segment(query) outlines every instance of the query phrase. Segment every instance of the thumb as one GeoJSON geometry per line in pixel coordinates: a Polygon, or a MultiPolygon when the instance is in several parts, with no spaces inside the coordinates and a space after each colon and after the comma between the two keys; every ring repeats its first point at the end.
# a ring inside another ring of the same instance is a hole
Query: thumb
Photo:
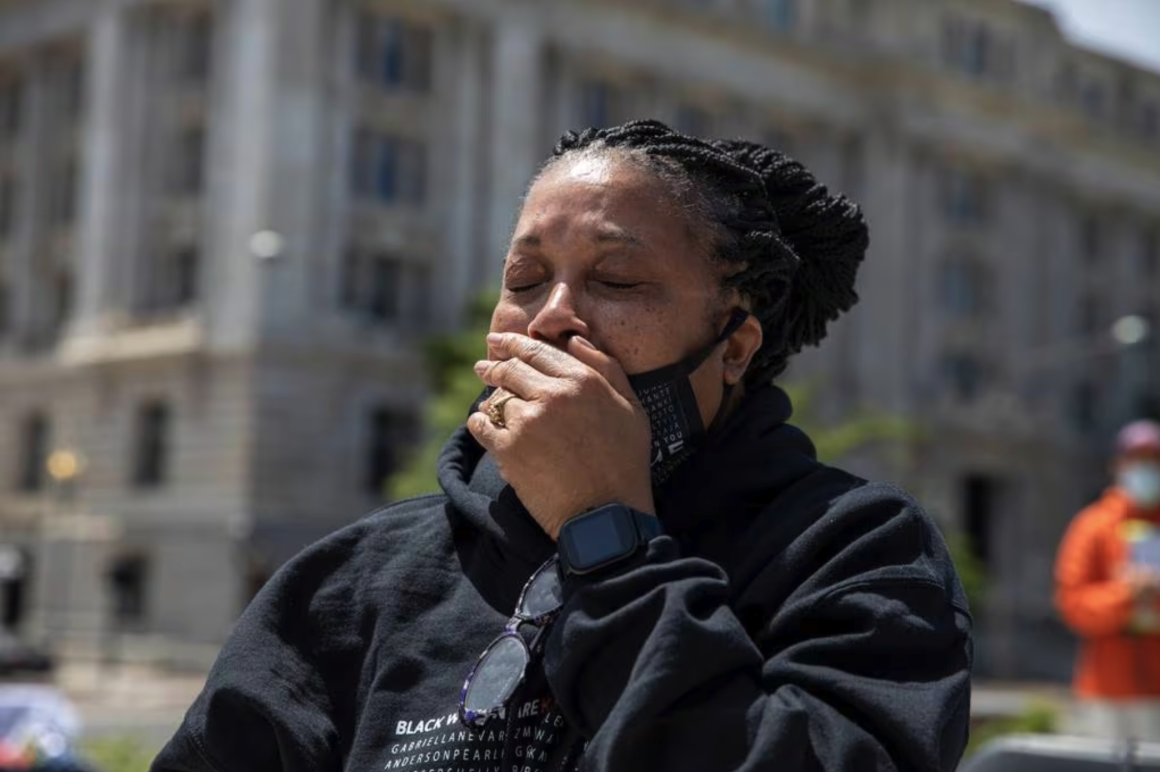
{"type": "Polygon", "coordinates": [[[577,335],[569,338],[567,342],[567,352],[584,364],[595,370],[623,397],[633,403],[637,403],[637,397],[630,384],[623,368],[615,358],[599,350],[589,340],[577,335]]]}

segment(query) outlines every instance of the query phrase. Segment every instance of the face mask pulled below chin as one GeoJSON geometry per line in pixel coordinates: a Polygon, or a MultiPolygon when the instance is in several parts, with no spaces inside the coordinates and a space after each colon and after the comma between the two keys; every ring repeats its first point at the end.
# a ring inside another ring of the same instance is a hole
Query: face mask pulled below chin
{"type": "Polygon", "coordinates": [[[1145,509],[1150,509],[1160,504],[1160,465],[1145,463],[1137,463],[1125,467],[1118,476],[1118,485],[1136,506],[1145,509]]]}
{"type": "MultiPolygon", "coordinates": [[[[652,437],[651,454],[651,472],[654,485],[661,485],[693,453],[701,440],[708,432],[702,420],[695,393],[689,376],[699,368],[718,345],[730,337],[748,317],[748,312],[736,308],[725,328],[712,343],[684,360],[643,373],[628,376],[629,383],[649,418],[652,437]]],[[[725,403],[724,399],[718,413],[719,417],[725,403]]]]}

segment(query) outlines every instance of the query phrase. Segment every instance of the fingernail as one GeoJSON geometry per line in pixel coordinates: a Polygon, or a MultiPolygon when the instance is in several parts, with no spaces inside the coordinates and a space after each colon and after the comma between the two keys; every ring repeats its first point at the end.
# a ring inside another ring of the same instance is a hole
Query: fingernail
{"type": "Polygon", "coordinates": [[[594,345],[581,336],[573,336],[573,338],[577,343],[586,347],[593,350],[596,350],[594,345]]]}
{"type": "Polygon", "coordinates": [[[490,344],[497,344],[503,340],[502,336],[498,333],[488,333],[486,341],[490,344]]]}
{"type": "Polygon", "coordinates": [[[481,376],[487,370],[489,363],[485,360],[480,360],[475,363],[473,367],[474,371],[481,376]]]}

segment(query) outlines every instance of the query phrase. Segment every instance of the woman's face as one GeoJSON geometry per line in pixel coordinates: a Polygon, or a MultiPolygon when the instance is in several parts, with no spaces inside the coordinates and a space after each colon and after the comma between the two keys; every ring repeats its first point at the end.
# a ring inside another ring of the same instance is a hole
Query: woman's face
{"type": "MultiPolygon", "coordinates": [[[[568,338],[578,334],[618,361],[630,376],[677,362],[711,342],[725,324],[733,304],[722,298],[719,274],[707,258],[707,244],[694,233],[689,221],[671,200],[666,186],[649,172],[624,159],[588,156],[560,162],[533,184],[520,215],[505,264],[503,290],[492,320],[491,331],[521,333],[564,349],[568,338]]],[[[725,356],[713,356],[691,377],[706,424],[720,405],[723,382],[737,383],[760,341],[760,326],[752,316],[725,349],[725,356]],[[737,337],[748,342],[744,351],[734,351],[737,337]]]]}

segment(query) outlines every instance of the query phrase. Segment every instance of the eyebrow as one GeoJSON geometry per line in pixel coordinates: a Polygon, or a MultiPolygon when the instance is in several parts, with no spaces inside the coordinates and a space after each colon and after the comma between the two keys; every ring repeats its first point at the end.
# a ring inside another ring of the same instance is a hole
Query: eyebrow
{"type": "MultiPolygon", "coordinates": [[[[597,233],[594,240],[596,244],[619,244],[639,247],[644,245],[644,241],[634,234],[618,227],[603,227],[597,233]]],[[[525,234],[514,239],[513,246],[518,248],[539,249],[544,245],[540,236],[533,234],[525,234]]]]}

